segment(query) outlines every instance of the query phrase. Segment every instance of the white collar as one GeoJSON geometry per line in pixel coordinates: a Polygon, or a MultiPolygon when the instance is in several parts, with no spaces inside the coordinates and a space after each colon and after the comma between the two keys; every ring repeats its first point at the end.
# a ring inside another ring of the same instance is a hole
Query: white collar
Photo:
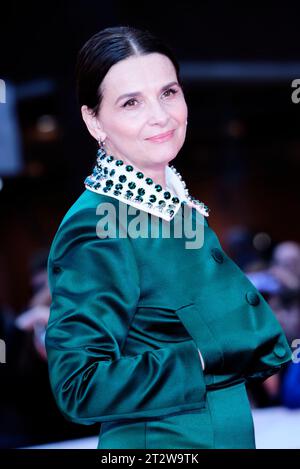
{"type": "Polygon", "coordinates": [[[145,174],[131,164],[127,165],[123,160],[117,159],[111,155],[107,156],[105,149],[101,148],[97,152],[97,161],[92,173],[84,181],[85,187],[90,190],[101,194],[113,197],[121,201],[152,214],[159,216],[168,221],[172,219],[180,208],[182,203],[194,207],[205,216],[209,215],[210,209],[203,203],[191,196],[179,172],[172,166],[166,165],[165,169],[166,181],[166,186],[165,188],[158,184],[145,174]]]}

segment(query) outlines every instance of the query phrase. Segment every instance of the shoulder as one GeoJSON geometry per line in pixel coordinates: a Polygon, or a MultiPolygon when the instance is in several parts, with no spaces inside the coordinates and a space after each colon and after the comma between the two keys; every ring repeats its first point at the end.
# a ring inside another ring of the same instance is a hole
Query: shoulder
{"type": "Polygon", "coordinates": [[[101,245],[114,244],[122,242],[122,249],[128,244],[122,236],[119,236],[118,223],[119,214],[118,207],[118,201],[114,198],[90,191],[91,190],[85,189],[72,205],[65,214],[60,223],[50,246],[49,259],[59,258],[76,248],[77,253],[82,249],[87,249],[90,241],[95,245],[101,243],[101,245]],[[105,228],[105,221],[103,215],[105,210],[110,211],[109,225],[110,229],[109,234],[105,228]],[[116,227],[115,232],[112,234],[112,224],[116,227]]]}
{"type": "Polygon", "coordinates": [[[100,205],[105,204],[113,204],[114,207],[117,208],[117,202],[114,198],[85,189],[81,194],[75,201],[68,210],[61,221],[59,228],[61,228],[70,218],[74,219],[74,217],[85,214],[90,214],[94,213],[96,215],[100,205]]]}
{"type": "Polygon", "coordinates": [[[80,225],[83,227],[87,227],[89,225],[94,227],[100,217],[99,216],[109,212],[119,219],[119,207],[118,200],[110,196],[97,193],[87,189],[85,189],[66,212],[61,221],[56,232],[56,236],[61,233],[65,232],[70,227],[80,225]]]}

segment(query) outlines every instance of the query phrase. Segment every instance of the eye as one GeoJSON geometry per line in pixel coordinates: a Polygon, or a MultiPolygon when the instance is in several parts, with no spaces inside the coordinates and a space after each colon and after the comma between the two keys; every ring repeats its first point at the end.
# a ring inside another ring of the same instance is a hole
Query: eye
{"type": "MultiPolygon", "coordinates": [[[[126,102],[125,103],[122,107],[127,107],[128,104],[134,101],[136,101],[136,99],[134,98],[132,98],[126,102]]],[[[131,105],[128,107],[133,107],[135,106],[131,106],[131,105]]]]}
{"type": "MultiPolygon", "coordinates": [[[[138,101],[134,98],[131,98],[131,99],[125,102],[122,106],[124,108],[129,106],[130,107],[134,107],[134,105],[129,104],[132,103],[135,101],[138,101]]],[[[173,88],[170,88],[164,92],[164,95],[166,95],[166,93],[170,93],[171,94],[167,94],[167,98],[168,97],[171,95],[175,95],[178,91],[173,88]]]]}
{"type": "MultiPolygon", "coordinates": [[[[172,88],[168,88],[170,89],[166,90],[164,94],[171,92],[172,95],[175,95],[178,91],[172,88]]],[[[168,96],[170,96],[169,94],[168,96]]]]}

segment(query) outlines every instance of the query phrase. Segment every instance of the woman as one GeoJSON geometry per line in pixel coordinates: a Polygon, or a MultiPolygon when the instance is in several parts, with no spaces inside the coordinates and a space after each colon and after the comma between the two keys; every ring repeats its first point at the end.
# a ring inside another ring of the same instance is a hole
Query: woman
{"type": "Polygon", "coordinates": [[[83,119],[90,134],[99,144],[98,157],[93,171],[85,180],[85,189],[65,215],[52,242],[48,263],[49,280],[52,298],[51,311],[46,336],[50,382],[58,406],[67,419],[86,425],[102,423],[98,448],[255,448],[254,428],[246,387],[247,381],[268,378],[291,360],[291,351],[284,334],[271,309],[253,285],[223,250],[217,236],[207,222],[209,210],[205,204],[193,198],[177,170],[169,164],[177,155],[185,140],[188,111],[180,81],[178,63],[169,48],[148,32],[128,27],[112,27],[99,32],[84,45],[79,54],[77,66],[78,95],[83,119]],[[192,242],[189,235],[194,233],[196,225],[196,240],[192,242]]]}

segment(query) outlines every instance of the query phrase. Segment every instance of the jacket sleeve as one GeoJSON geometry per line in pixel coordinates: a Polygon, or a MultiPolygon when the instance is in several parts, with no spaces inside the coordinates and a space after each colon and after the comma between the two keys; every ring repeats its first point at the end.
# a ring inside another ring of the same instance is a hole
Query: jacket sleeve
{"type": "MultiPolygon", "coordinates": [[[[201,348],[201,342],[214,343],[214,351],[219,350],[219,356],[223,355],[222,374],[229,376],[243,376],[247,382],[262,381],[286,367],[292,361],[292,352],[283,329],[270,305],[241,269],[224,250],[216,233],[208,224],[205,234],[206,247],[203,251],[203,260],[201,298],[215,298],[209,304],[209,315],[203,313],[206,311],[204,300],[200,302],[199,316],[198,320],[203,322],[203,326],[194,332],[191,325],[191,334],[200,334],[197,342],[204,355],[207,371],[216,371],[214,359],[215,354],[207,353],[205,348],[201,348]],[[206,253],[210,255],[212,262],[208,262],[206,253]]],[[[215,379],[223,379],[220,373],[215,379]]]]}
{"type": "Polygon", "coordinates": [[[122,353],[128,331],[138,303],[140,293],[138,268],[130,239],[117,237],[101,238],[97,236],[95,210],[83,209],[62,222],[52,242],[48,260],[48,277],[52,301],[45,339],[51,388],[60,411],[68,420],[87,425],[99,422],[160,416],[204,407],[206,390],[198,348],[193,340],[170,343],[162,348],[154,348],[135,356],[127,356],[122,353]]]}

